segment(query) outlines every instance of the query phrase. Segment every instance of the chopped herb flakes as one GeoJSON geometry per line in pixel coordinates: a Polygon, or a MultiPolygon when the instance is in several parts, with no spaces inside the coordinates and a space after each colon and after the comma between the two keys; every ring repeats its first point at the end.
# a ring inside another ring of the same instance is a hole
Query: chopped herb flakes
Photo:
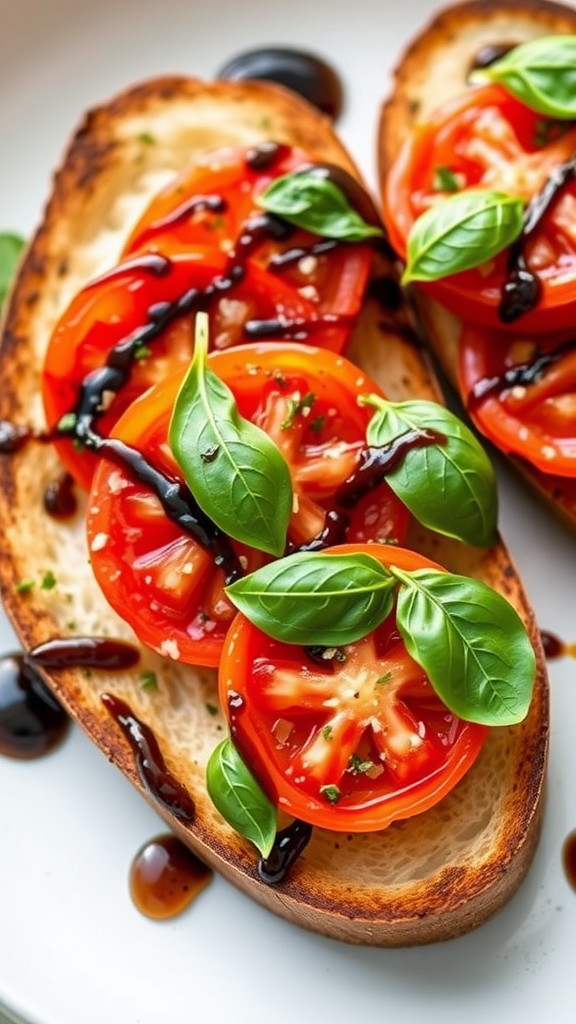
{"type": "Polygon", "coordinates": [[[18,582],[15,588],[17,593],[25,593],[31,591],[35,585],[35,581],[31,579],[25,579],[18,582]]]}
{"type": "Polygon", "coordinates": [[[340,790],[338,786],[332,784],[328,784],[320,787],[320,793],[325,797],[328,802],[332,804],[336,804],[340,797],[340,790]]]}
{"type": "Polygon", "coordinates": [[[151,670],[146,670],[140,674],[140,682],[142,690],[149,693],[158,690],[158,681],[156,673],[151,670]]]}
{"type": "Polygon", "coordinates": [[[316,399],[314,393],[310,392],[300,399],[288,399],[288,414],[281,425],[282,429],[288,429],[293,426],[295,420],[298,415],[308,416],[310,410],[316,399]]]}
{"type": "Polygon", "coordinates": [[[435,168],[433,183],[433,189],[436,191],[441,191],[454,192],[460,188],[458,177],[449,167],[442,166],[435,168]]]}

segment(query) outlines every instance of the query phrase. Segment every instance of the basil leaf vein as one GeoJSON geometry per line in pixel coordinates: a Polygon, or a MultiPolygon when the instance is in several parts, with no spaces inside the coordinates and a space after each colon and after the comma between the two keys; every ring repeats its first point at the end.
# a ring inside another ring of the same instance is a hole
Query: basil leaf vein
{"type": "Polygon", "coordinates": [[[271,852],[276,834],[276,808],[268,798],[229,739],[225,739],[212,753],[207,764],[206,775],[207,791],[215,807],[234,830],[254,844],[264,858],[271,852]]]}
{"type": "Polygon", "coordinates": [[[279,449],[265,432],[240,414],[232,390],[207,366],[208,322],[206,314],[198,313],[196,321],[195,349],[193,360],[176,399],[169,429],[169,443],[187,483],[203,511],[230,537],[273,555],[281,555],[285,549],[287,527],[292,511],[292,486],[289,468],[279,449]]]}
{"type": "Polygon", "coordinates": [[[228,586],[225,591],[237,608],[256,626],[273,638],[293,644],[339,646],[359,639],[378,626],[392,610],[396,583],[393,577],[378,560],[369,555],[312,553],[300,552],[265,566],[228,586]]]}
{"type": "Polygon", "coordinates": [[[550,35],[533,39],[518,45],[487,67],[474,71],[470,77],[470,82],[479,83],[490,81],[498,82],[512,95],[536,112],[557,119],[576,119],[576,35],[550,35]]]}
{"type": "Polygon", "coordinates": [[[258,198],[256,203],[266,210],[304,229],[324,237],[353,242],[384,235],[381,228],[368,223],[350,204],[343,190],[330,180],[312,172],[299,171],[276,178],[258,198]]]}
{"type": "Polygon", "coordinates": [[[517,612],[503,596],[480,581],[432,569],[423,569],[407,573],[392,566],[391,571],[401,582],[397,599],[397,624],[409,653],[424,669],[436,691],[450,710],[462,718],[488,725],[512,725],[522,720],[528,711],[535,679],[535,655],[527,633],[517,612]]]}
{"type": "Polygon", "coordinates": [[[522,231],[524,203],[522,199],[496,191],[473,189],[445,197],[416,219],[409,234],[407,244],[407,260],[402,282],[417,281],[432,281],[479,266],[496,255],[512,243],[522,231]]]}
{"type": "Polygon", "coordinates": [[[440,444],[414,445],[395,468],[386,473],[386,481],[419,522],[437,532],[479,547],[492,545],[496,538],[498,507],[495,472],[487,454],[471,430],[450,411],[437,403],[417,400],[392,402],[370,394],[363,400],[376,409],[368,426],[367,437],[369,445],[382,446],[388,444],[408,430],[432,430],[440,435],[440,444]]]}

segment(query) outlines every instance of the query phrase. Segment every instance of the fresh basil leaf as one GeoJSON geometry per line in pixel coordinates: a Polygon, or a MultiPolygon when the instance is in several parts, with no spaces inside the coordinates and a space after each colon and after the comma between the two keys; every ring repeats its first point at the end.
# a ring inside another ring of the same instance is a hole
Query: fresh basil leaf
{"type": "Polygon", "coordinates": [[[25,243],[23,238],[16,234],[12,233],[0,233],[0,309],[2,308],[7,294],[10,287],[25,243]]]}
{"type": "Polygon", "coordinates": [[[478,189],[474,189],[446,196],[415,220],[408,237],[406,266],[402,279],[403,284],[413,280],[431,281],[478,266],[492,258],[512,243],[520,234],[523,224],[523,200],[500,192],[478,189]]]}
{"type": "Polygon", "coordinates": [[[392,566],[391,571],[401,582],[397,599],[397,624],[409,653],[423,668],[438,694],[451,711],[464,719],[488,725],[511,725],[523,720],[529,708],[535,677],[535,655],[523,623],[515,610],[504,597],[480,581],[432,569],[423,569],[408,573],[392,566]]]}
{"type": "Polygon", "coordinates": [[[268,798],[240,756],[230,739],[225,739],[212,753],[207,764],[206,775],[207,791],[214,805],[221,815],[234,830],[254,844],[262,856],[266,857],[270,854],[276,834],[276,808],[268,798]]]}
{"type": "Polygon", "coordinates": [[[470,429],[451,412],[437,403],[426,401],[391,402],[371,394],[363,400],[377,409],[367,428],[367,440],[370,445],[386,446],[409,430],[430,430],[439,435],[438,443],[411,446],[399,463],[386,474],[386,481],[418,521],[432,530],[479,547],[492,545],[496,538],[498,506],[495,472],[485,451],[470,429]]]}
{"type": "Polygon", "coordinates": [[[532,39],[516,46],[502,57],[488,66],[474,71],[469,80],[474,83],[493,81],[500,83],[507,91],[534,111],[558,119],[576,119],[576,35],[551,35],[532,39]]]}
{"type": "Polygon", "coordinates": [[[238,609],[255,625],[273,638],[293,644],[338,646],[355,641],[368,633],[381,623],[392,609],[395,581],[386,568],[375,558],[362,554],[332,554],[299,552],[265,566],[228,586],[225,591],[238,609]]]}
{"type": "Polygon", "coordinates": [[[335,183],[312,172],[301,171],[276,178],[256,201],[264,209],[304,229],[324,237],[353,242],[384,235],[382,229],[366,222],[350,204],[344,192],[335,183]]]}
{"type": "Polygon", "coordinates": [[[293,505],[291,476],[288,466],[280,451],[267,434],[240,414],[233,393],[207,365],[208,321],[206,313],[198,313],[196,320],[195,350],[193,360],[176,399],[169,430],[169,442],[187,483],[201,508],[221,530],[237,540],[274,555],[280,556],[285,549],[287,528],[293,505]]]}

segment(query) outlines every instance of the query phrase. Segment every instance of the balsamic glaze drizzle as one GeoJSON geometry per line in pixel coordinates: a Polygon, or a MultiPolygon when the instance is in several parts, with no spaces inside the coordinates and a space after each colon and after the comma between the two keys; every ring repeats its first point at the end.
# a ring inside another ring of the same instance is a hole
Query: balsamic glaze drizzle
{"type": "Polygon", "coordinates": [[[520,236],[511,246],[509,257],[509,275],[503,287],[499,311],[500,319],[505,323],[511,323],[534,308],[539,301],[542,289],[540,277],[527,266],[524,254],[524,246],[540,225],[544,217],[576,172],[576,153],[553,169],[540,191],[534,195],[526,207],[523,226],[520,236]]]}
{"type": "Polygon", "coordinates": [[[576,337],[568,340],[549,352],[537,354],[533,360],[509,367],[503,373],[480,379],[476,382],[467,399],[467,407],[472,410],[485,399],[491,396],[500,394],[516,386],[521,386],[525,387],[535,383],[543,377],[547,369],[564,356],[576,348],[576,337]]]}
{"type": "Polygon", "coordinates": [[[223,569],[227,586],[242,575],[244,570],[229,539],[201,509],[189,488],[183,483],[168,476],[149,462],[138,449],[132,447],[117,438],[102,437],[91,431],[84,439],[87,448],[109,459],[127,470],[131,476],[143,485],[158,498],[167,517],[197,541],[206,550],[211,552],[215,565],[223,569]]]}
{"type": "Polygon", "coordinates": [[[417,448],[446,443],[446,436],[435,430],[426,428],[422,429],[415,428],[406,431],[388,444],[381,446],[370,446],[362,450],[358,467],[339,488],[336,494],[336,503],[346,507],[351,507],[365,494],[380,484],[388,473],[393,471],[405,458],[409,451],[417,448]]]}
{"type": "Polygon", "coordinates": [[[343,543],[345,539],[350,520],[345,513],[337,509],[329,509],[326,513],[324,525],[321,531],[310,540],[299,545],[288,544],[287,553],[320,551],[327,547],[343,543]]]}
{"type": "Polygon", "coordinates": [[[124,700],[110,693],[103,693],[101,697],[102,702],[110,714],[121,728],[124,735],[128,741],[135,756],[136,767],[141,781],[148,791],[158,802],[179,819],[186,822],[192,822],[195,814],[194,804],[188,792],[169,771],[166,765],[157,740],[152,730],[135,716],[124,700]]]}
{"type": "Polygon", "coordinates": [[[268,885],[276,885],[285,879],[292,866],[309,843],[312,833],[312,826],[296,818],[289,826],[278,832],[275,838],[272,850],[267,858],[261,858],[258,863],[258,875],[261,881],[268,885]]]}

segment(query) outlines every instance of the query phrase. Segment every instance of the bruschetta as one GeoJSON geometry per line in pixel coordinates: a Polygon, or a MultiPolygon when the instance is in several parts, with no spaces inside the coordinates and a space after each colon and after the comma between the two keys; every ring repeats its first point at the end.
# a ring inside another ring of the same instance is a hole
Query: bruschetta
{"type": "MultiPolygon", "coordinates": [[[[194,418],[196,395],[215,388],[210,366],[243,401],[260,373],[266,394],[290,388],[285,412],[268,416],[280,445],[295,426],[331,446],[318,486],[329,487],[328,470],[351,445],[359,453],[358,434],[341,443],[325,434],[335,419],[335,391],[322,398],[323,382],[347,371],[353,422],[386,402],[439,401],[441,396],[398,286],[396,260],[384,241],[357,169],[326,118],[294,94],[269,83],[210,83],[167,77],[134,87],[87,114],[64,155],[41,225],[28,245],[5,309],[1,354],[0,579],[4,604],[30,660],[45,641],[100,637],[129,644],[140,660],[130,669],[39,660],[40,671],[63,706],[181,839],[209,865],[270,910],[308,929],[351,943],[398,947],[453,938],[484,922],[510,899],[529,867],[540,832],[548,746],[548,683],[538,628],[513,562],[495,529],[495,511],[486,532],[465,540],[410,513],[377,538],[366,533],[374,516],[364,515],[354,535],[337,535],[334,558],[352,557],[350,577],[365,571],[377,577],[385,611],[412,571],[432,572],[435,582],[474,580],[501,603],[486,619],[514,623],[492,651],[497,661],[514,659],[512,633],[519,638],[520,663],[507,671],[507,684],[523,676],[525,709],[499,726],[457,724],[452,710],[439,713],[420,667],[416,687],[425,708],[408,730],[409,747],[427,749],[425,717],[438,721],[436,756],[443,765],[458,736],[469,737],[467,772],[455,767],[458,783],[425,810],[373,820],[368,831],[346,814],[338,786],[321,786],[327,825],[304,822],[302,804],[279,796],[279,834],[299,854],[286,872],[278,843],[259,858],[253,840],[234,827],[217,780],[238,767],[226,760],[230,738],[242,746],[243,766],[256,772],[264,749],[252,736],[253,717],[243,715],[254,672],[237,661],[241,647],[247,660],[262,619],[251,620],[248,580],[306,555],[305,535],[290,535],[287,553],[275,537],[255,549],[252,517],[236,545],[218,547],[214,563],[229,570],[224,591],[208,582],[211,612],[198,614],[184,631],[204,653],[182,658],[186,637],[170,632],[170,596],[184,594],[194,568],[190,545],[177,566],[168,534],[163,558],[139,547],[146,522],[156,530],[160,505],[192,515],[190,493],[175,474],[167,440],[178,436],[172,450],[194,446],[209,416],[194,418]],[[245,177],[258,181],[273,168],[337,185],[338,202],[355,192],[351,205],[369,233],[348,247],[299,227],[287,233],[285,216],[275,206],[262,241],[251,190],[238,185],[238,150],[245,177]],[[107,426],[127,345],[132,359],[123,383],[140,394],[107,426]],[[301,379],[315,373],[317,392],[292,386],[294,365],[287,371],[274,347],[282,335],[301,379]],[[46,491],[64,479],[75,495],[75,509],[45,506],[46,491]],[[220,350],[203,362],[197,354],[205,319],[194,312],[207,313],[210,337],[220,350]],[[229,285],[242,241],[256,261],[237,275],[239,291],[229,285]],[[225,601],[237,600],[238,614],[218,639],[218,616],[225,601]],[[146,315],[129,313],[121,327],[117,303],[138,303],[144,290],[146,315]],[[137,575],[146,626],[132,617],[137,575]],[[150,463],[138,463],[147,444],[158,453],[153,483],[150,463]],[[172,340],[151,357],[161,321],[172,340]],[[112,499],[127,500],[121,520],[110,511],[112,499]],[[269,265],[280,250],[288,271],[269,265]],[[201,271],[187,265],[191,245],[201,271]],[[172,372],[183,347],[178,386],[172,372]],[[80,323],[82,344],[74,344],[74,324],[80,323]],[[238,192],[248,205],[236,214],[238,192]],[[188,370],[193,347],[196,378],[188,370]],[[122,599],[110,604],[114,584],[122,599]],[[330,827],[330,805],[340,813],[330,827]]],[[[265,643],[306,647],[306,677],[324,687],[349,656],[356,665],[353,632],[337,632],[349,613],[342,603],[318,631],[265,643]]],[[[385,772],[364,749],[345,766],[352,788],[385,772]]],[[[315,511],[303,490],[286,506],[275,477],[277,519],[315,511]]],[[[224,442],[201,438],[196,453],[217,506],[209,477],[224,442]]],[[[289,747],[291,725],[281,712],[265,729],[279,747],[289,747]]],[[[444,431],[416,429],[417,446],[452,444],[444,431]]],[[[416,662],[391,625],[386,635],[411,673],[416,662]]],[[[322,731],[322,742],[344,741],[332,716],[322,731]]],[[[374,703],[392,678],[382,670],[372,679],[374,703]]],[[[441,657],[438,675],[452,676],[451,657],[441,657]]],[[[261,775],[266,806],[275,787],[261,775]]],[[[347,681],[345,699],[351,707],[358,692],[347,681]]],[[[331,554],[309,545],[314,562],[331,554]]],[[[425,508],[444,486],[439,475],[425,508]]],[[[293,608],[284,618],[292,628],[298,616],[293,608]]],[[[334,713],[336,694],[324,698],[334,713]]]]}

